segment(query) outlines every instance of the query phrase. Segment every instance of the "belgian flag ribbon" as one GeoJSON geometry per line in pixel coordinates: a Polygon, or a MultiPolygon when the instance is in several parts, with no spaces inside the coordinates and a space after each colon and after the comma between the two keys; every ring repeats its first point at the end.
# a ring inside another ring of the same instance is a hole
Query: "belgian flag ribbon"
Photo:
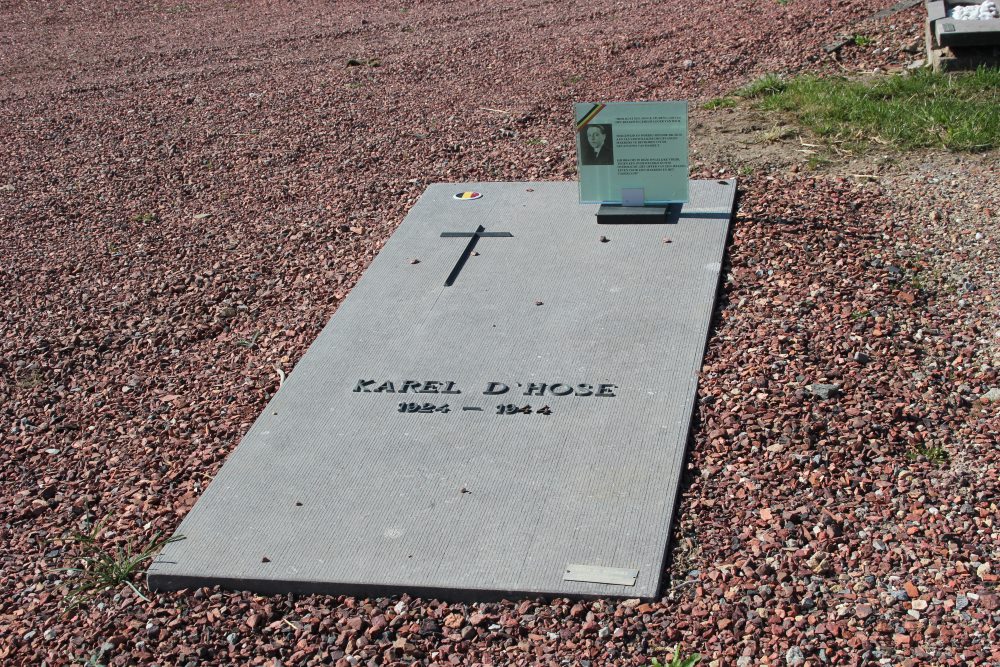
{"type": "Polygon", "coordinates": [[[577,131],[584,129],[606,106],[605,104],[595,104],[581,119],[577,121],[577,131]]]}

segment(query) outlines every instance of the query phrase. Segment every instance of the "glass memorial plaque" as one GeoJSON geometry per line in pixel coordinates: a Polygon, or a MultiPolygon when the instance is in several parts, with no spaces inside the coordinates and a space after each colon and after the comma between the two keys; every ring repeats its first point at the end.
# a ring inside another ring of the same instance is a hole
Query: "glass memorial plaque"
{"type": "Polygon", "coordinates": [[[688,201],[688,119],[687,102],[681,101],[661,102],[583,103],[575,104],[580,202],[634,206],[680,203],[688,201]]]}

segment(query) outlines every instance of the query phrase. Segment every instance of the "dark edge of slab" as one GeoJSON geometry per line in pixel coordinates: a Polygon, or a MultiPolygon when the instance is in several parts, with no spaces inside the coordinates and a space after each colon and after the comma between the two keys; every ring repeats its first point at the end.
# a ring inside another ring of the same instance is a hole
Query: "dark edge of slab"
{"type": "Polygon", "coordinates": [[[738,181],[734,178],[732,182],[733,197],[731,203],[724,242],[722,248],[722,254],[719,259],[720,265],[712,301],[713,309],[699,352],[699,371],[692,379],[693,384],[692,399],[686,407],[687,438],[680,467],[681,475],[675,488],[670,521],[667,532],[668,538],[664,548],[663,566],[656,587],[658,594],[662,593],[665,583],[669,583],[669,572],[672,566],[671,554],[674,543],[673,537],[678,518],[680,502],[693,440],[692,426],[694,421],[700,372],[708,342],[715,329],[715,310],[718,303],[719,292],[723,284],[723,271],[727,249],[730,243],[733,232],[733,222],[739,203],[739,194],[738,181]]]}
{"type": "MultiPolygon", "coordinates": [[[[456,588],[411,586],[406,584],[393,585],[385,584],[341,583],[263,579],[241,579],[218,577],[210,584],[205,583],[204,577],[166,576],[147,573],[147,586],[154,591],[181,591],[216,585],[229,591],[246,591],[264,595],[317,595],[346,596],[362,598],[394,597],[404,594],[414,597],[452,602],[496,602],[506,599],[539,598],[550,600],[567,597],[567,593],[539,591],[519,591],[485,588],[481,589],[468,587],[456,588]]],[[[597,593],[572,593],[573,599],[639,599],[648,601],[658,599],[661,586],[657,590],[657,595],[637,595],[624,591],[619,594],[597,593]]]]}

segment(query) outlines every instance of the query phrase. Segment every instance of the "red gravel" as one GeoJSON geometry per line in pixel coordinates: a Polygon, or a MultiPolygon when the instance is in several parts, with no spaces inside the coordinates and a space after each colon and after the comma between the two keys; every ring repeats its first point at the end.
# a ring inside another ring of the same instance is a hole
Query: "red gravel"
{"type": "Polygon", "coordinates": [[[744,183],[715,330],[707,353],[688,475],[664,598],[654,603],[560,600],[465,605],[399,598],[264,597],[207,589],[140,599],[125,585],[72,612],[62,604],[70,578],[56,569],[79,564],[65,538],[88,521],[108,520],[102,542],[112,545],[172,532],[268,399],[428,182],[447,180],[516,180],[573,178],[570,102],[583,99],[712,98],[766,72],[824,67],[820,49],[853,21],[892,2],[795,0],[727,3],[525,3],[504,8],[466,3],[183,3],[122,8],[129,3],[6,3],[0,16],[0,446],[0,664],[58,665],[89,660],[106,664],[644,664],[677,642],[719,664],[984,664],[1000,662],[997,405],[980,398],[1000,383],[988,353],[996,331],[995,302],[976,295],[956,301],[941,266],[989,265],[997,252],[971,258],[921,227],[948,223],[874,185],[854,186],[829,178],[755,176],[744,183]],[[937,446],[949,454],[945,461],[927,460],[937,446]],[[826,400],[817,384],[837,385],[826,400]]]}

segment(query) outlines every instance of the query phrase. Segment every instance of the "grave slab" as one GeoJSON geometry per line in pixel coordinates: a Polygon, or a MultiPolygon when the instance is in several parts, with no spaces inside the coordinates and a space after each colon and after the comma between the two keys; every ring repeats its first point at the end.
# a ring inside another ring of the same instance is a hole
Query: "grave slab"
{"type": "Polygon", "coordinates": [[[736,191],[736,181],[691,181],[690,199],[669,224],[597,225],[597,205],[580,205],[574,182],[434,184],[424,193],[233,452],[176,532],[185,539],[166,546],[147,573],[150,588],[163,590],[212,585],[264,593],[399,594],[482,600],[514,595],[655,597],[660,589],[696,392],[736,191]]]}
{"type": "Polygon", "coordinates": [[[950,17],[950,12],[957,7],[976,5],[980,3],[967,0],[946,1],[944,0],[925,0],[928,14],[928,24],[936,47],[993,47],[1000,46],[1000,19],[980,20],[957,20],[950,17]]]}

